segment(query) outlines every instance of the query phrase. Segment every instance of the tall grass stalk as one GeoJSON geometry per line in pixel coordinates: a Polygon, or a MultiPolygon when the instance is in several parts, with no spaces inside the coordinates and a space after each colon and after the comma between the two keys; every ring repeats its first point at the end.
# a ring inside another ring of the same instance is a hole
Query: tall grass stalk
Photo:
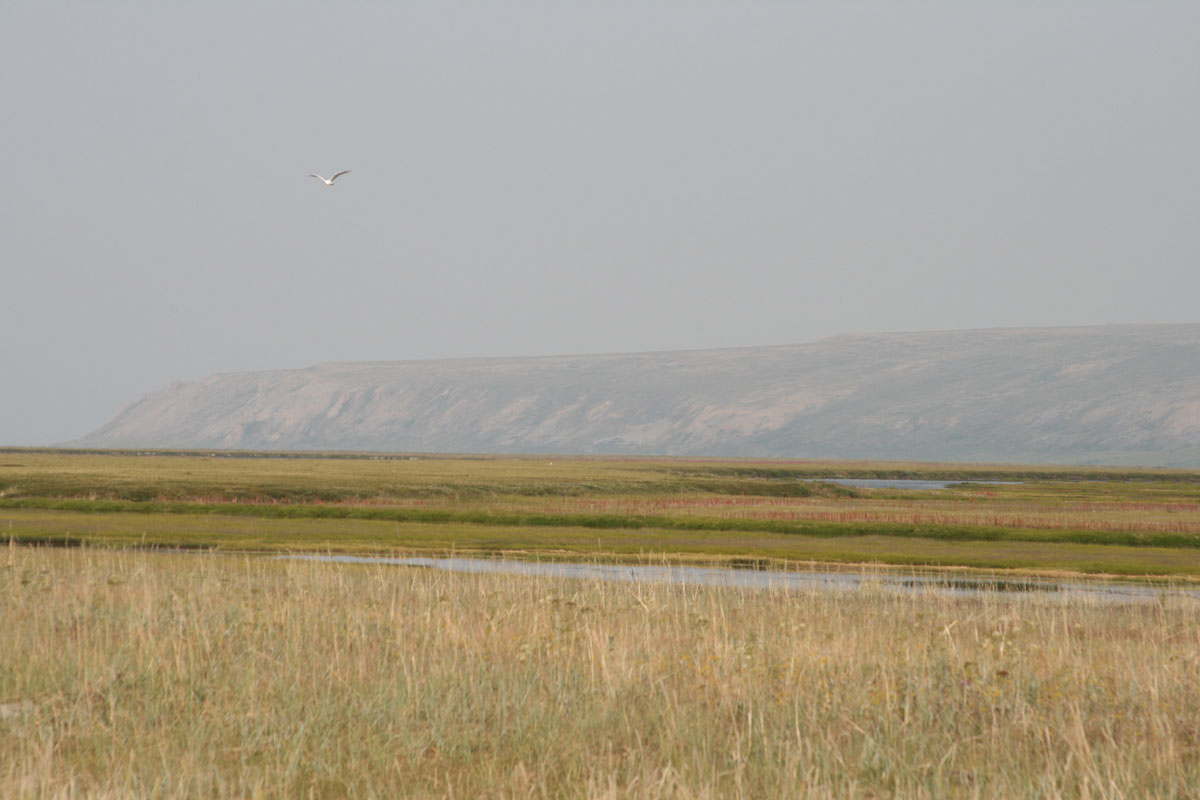
{"type": "Polygon", "coordinates": [[[1151,797],[1194,796],[1200,786],[1200,631],[1197,602],[1171,595],[1137,607],[1049,597],[897,595],[880,586],[854,592],[741,590],[442,573],[434,570],[282,561],[243,556],[9,547],[0,556],[0,797],[849,797],[1151,797]]]}

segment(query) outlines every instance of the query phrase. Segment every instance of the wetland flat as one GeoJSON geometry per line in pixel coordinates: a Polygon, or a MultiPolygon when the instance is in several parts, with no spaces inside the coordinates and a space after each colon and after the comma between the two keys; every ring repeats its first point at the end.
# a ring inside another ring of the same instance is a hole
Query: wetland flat
{"type": "Polygon", "coordinates": [[[849,797],[1188,797],[1200,783],[1200,599],[1200,475],[1188,472],[964,465],[281,454],[73,453],[7,450],[0,459],[0,678],[0,797],[183,797],[849,797]],[[850,487],[807,478],[950,481],[942,488],[850,487]]]}
{"type": "Polygon", "coordinates": [[[637,561],[666,557],[722,564],[749,557],[780,565],[790,562],[938,567],[1200,579],[1200,473],[1174,470],[1045,467],[1041,466],[725,460],[329,454],[60,452],[8,449],[0,465],[0,535],[17,542],[372,554],[520,556],[637,561]],[[833,481],[876,482],[850,487],[833,481]]]}
{"type": "Polygon", "coordinates": [[[1200,783],[1200,604],[1191,596],[1165,594],[1148,603],[1113,603],[1061,592],[975,592],[964,594],[893,591],[875,581],[837,592],[814,586],[763,591],[744,587],[395,568],[222,554],[8,546],[0,561],[0,797],[864,797],[1191,797],[1200,783]]]}

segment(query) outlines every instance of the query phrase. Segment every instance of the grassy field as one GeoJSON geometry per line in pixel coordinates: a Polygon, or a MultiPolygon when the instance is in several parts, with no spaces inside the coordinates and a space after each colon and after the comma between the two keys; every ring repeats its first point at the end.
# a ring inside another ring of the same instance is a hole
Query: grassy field
{"type": "Polygon", "coordinates": [[[639,585],[271,560],[260,555],[7,546],[0,555],[0,797],[13,798],[746,797],[1195,797],[1200,785],[1200,631],[1197,601],[1169,593],[1138,606],[1030,595],[958,597],[893,594],[878,586],[852,592],[731,590],[661,584],[639,585]]]}
{"type": "Polygon", "coordinates": [[[0,449],[0,795],[5,798],[776,797],[1196,797],[1200,787],[1200,601],[1171,589],[1200,578],[1200,474],[1172,471],[956,465],[663,460],[58,452],[0,449]],[[447,553],[585,560],[789,566],[817,562],[874,572],[856,565],[1103,575],[1165,581],[1162,591],[1134,604],[1056,594],[897,594],[878,581],[856,591],[758,590],[448,573],[428,569],[284,561],[268,557],[276,552],[447,553]],[[852,489],[810,480],[838,476],[1019,481],[922,491],[852,489]]]}
{"type": "Polygon", "coordinates": [[[1081,572],[1123,576],[1200,577],[1200,472],[1028,466],[662,459],[373,456],[347,454],[127,453],[39,451],[0,449],[0,535],[14,541],[219,548],[233,550],[306,550],[501,554],[567,558],[657,558],[664,554],[691,559],[836,562],[1081,572]],[[1010,481],[1003,484],[963,484],[936,491],[854,489],[813,480],[832,477],[884,477],[1010,481]]]}

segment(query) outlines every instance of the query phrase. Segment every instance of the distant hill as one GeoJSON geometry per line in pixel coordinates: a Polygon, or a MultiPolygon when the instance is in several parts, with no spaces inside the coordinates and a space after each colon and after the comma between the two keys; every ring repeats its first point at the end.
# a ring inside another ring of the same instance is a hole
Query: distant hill
{"type": "Polygon", "coordinates": [[[192,383],[174,383],[125,408],[113,421],[72,445],[99,447],[513,453],[634,454],[806,458],[856,458],[1130,464],[1200,467],[1200,324],[841,335],[805,344],[661,353],[330,364],[304,369],[214,375],[192,383]]]}

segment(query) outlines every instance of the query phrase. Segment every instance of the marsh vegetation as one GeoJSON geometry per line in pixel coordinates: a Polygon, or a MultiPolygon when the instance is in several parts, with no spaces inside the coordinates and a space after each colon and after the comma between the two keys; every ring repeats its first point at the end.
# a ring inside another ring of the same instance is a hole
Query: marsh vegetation
{"type": "Polygon", "coordinates": [[[0,451],[0,668],[0,797],[832,797],[1193,796],[1200,779],[1200,601],[1170,586],[1200,575],[1200,475],[1163,471],[1101,472],[956,466],[485,458],[394,458],[29,452],[0,451]],[[774,567],[819,560],[862,572],[852,591],[794,587],[769,590],[488,573],[460,574],[421,568],[274,559],[264,553],[421,554],[774,567]],[[1063,592],[982,591],[963,597],[913,586],[899,592],[847,562],[1003,571],[997,590],[1021,571],[1153,576],[1162,589],[1134,604],[1063,592]],[[930,492],[855,489],[807,480],[814,477],[881,477],[1021,480],[1003,485],[961,485],[930,492]]]}
{"type": "Polygon", "coordinates": [[[795,797],[901,796],[906,797],[1187,797],[1200,785],[1200,631],[1197,601],[1171,593],[1136,607],[1033,594],[960,597],[890,592],[868,584],[854,592],[741,590],[667,584],[646,585],[266,559],[257,556],[8,546],[0,558],[0,795],[7,797],[795,797]]]}
{"type": "Polygon", "coordinates": [[[0,450],[0,535],[17,541],[269,550],[499,554],[567,558],[641,559],[668,555],[695,560],[765,559],[779,563],[805,561],[1068,571],[1135,576],[1200,576],[1200,474],[1180,471],[920,464],[487,457],[369,456],[342,454],[71,453],[0,450]],[[814,479],[838,477],[1010,481],[1002,484],[957,484],[935,491],[851,488],[814,479]]]}

